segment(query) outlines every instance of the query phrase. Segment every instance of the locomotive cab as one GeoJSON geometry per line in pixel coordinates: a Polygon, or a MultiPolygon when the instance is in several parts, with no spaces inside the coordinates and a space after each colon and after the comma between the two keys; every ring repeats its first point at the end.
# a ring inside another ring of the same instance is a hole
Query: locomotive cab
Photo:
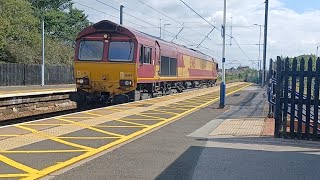
{"type": "Polygon", "coordinates": [[[117,99],[117,100],[122,102],[134,101],[134,96],[137,85],[137,42],[134,35],[126,29],[109,21],[103,21],[87,28],[80,32],[77,38],[74,64],[77,93],[72,96],[71,99],[79,103],[86,102],[106,102],[117,99]]]}

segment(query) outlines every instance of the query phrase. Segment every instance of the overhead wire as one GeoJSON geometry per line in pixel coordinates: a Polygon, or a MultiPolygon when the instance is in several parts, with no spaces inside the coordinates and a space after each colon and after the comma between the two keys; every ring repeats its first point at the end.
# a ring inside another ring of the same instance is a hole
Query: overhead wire
{"type": "MultiPolygon", "coordinates": [[[[196,43],[190,40],[180,37],[176,37],[176,34],[171,32],[167,30],[162,30],[165,32],[169,35],[169,36],[174,37],[178,39],[183,42],[188,43],[196,44],[196,43]]],[[[118,19],[120,18],[118,17],[105,12],[89,6],[81,3],[75,2],[75,3],[88,8],[96,11],[110,16],[118,19]]],[[[124,11],[124,13],[133,18],[137,19],[150,25],[154,27],[155,28],[159,28],[159,27],[153,24],[139,18],[128,13],[125,13],[124,11]]],[[[119,9],[112,6],[106,3],[99,1],[101,0],[96,0],[96,1],[109,7],[115,10],[120,11],[119,9]]],[[[207,50],[216,55],[220,57],[215,51],[209,48],[201,46],[199,46],[199,47],[207,50]]],[[[146,27],[139,24],[135,23],[131,21],[125,20],[130,23],[141,27],[150,29],[150,27],[146,27]]]]}
{"type": "MultiPolygon", "coordinates": [[[[148,5],[143,2],[144,1],[138,0],[140,2],[144,4],[154,10],[167,17],[167,18],[175,20],[177,23],[181,24],[181,22],[177,21],[169,16],[168,16],[148,5]]],[[[150,25],[154,27],[159,27],[155,25],[139,18],[128,13],[124,12],[125,14],[129,15],[129,16],[139,20],[143,22],[145,22],[150,25]]],[[[119,11],[119,9],[112,6],[106,3],[99,1],[101,0],[96,0],[96,1],[109,7],[115,10],[119,11]]],[[[195,42],[179,37],[176,39],[179,39],[184,42],[189,42],[195,44],[195,42]]],[[[176,37],[176,34],[166,30],[163,30],[163,31],[168,33],[169,34],[173,37],[176,37]]],[[[218,56],[219,56],[214,50],[207,48],[205,49],[209,50],[218,56]]],[[[196,31],[190,28],[188,28],[195,32],[197,32],[198,35],[200,33],[196,31]]],[[[200,46],[198,46],[204,48],[206,47],[200,46]]],[[[187,28],[189,27],[185,26],[183,26],[187,28]]],[[[205,36],[207,35],[202,35],[205,36]]]]}
{"type": "MultiPolygon", "coordinates": [[[[74,2],[74,3],[82,6],[93,10],[104,14],[108,15],[117,19],[119,19],[119,17],[113,15],[97,9],[92,7],[78,2],[74,2]]],[[[140,27],[150,29],[150,27],[146,27],[144,26],[131,21],[127,21],[129,20],[125,21],[128,22],[132,24],[136,25],[140,27]]]]}
{"type": "Polygon", "coordinates": [[[255,9],[260,6],[266,3],[264,2],[262,3],[261,3],[253,7],[246,10],[242,11],[238,13],[236,13],[232,16],[231,17],[231,18],[239,15],[242,14],[246,13],[254,9],[255,9]]]}
{"type": "MultiPolygon", "coordinates": [[[[180,0],[181,2],[196,14],[202,19],[208,23],[210,25],[214,27],[215,27],[214,25],[207,20],[197,12],[190,6],[182,0],[180,0]]],[[[250,60],[252,59],[245,53],[245,52],[241,47],[234,37],[230,35],[227,34],[225,35],[233,39],[234,41],[245,56],[250,60]]],[[[216,28],[217,30],[222,31],[221,29],[216,28]]]]}
{"type": "Polygon", "coordinates": [[[180,0],[181,2],[196,14],[202,19],[214,28],[220,31],[221,31],[221,30],[217,28],[217,27],[207,20],[197,12],[195,10],[182,0],[180,0]]]}
{"type": "Polygon", "coordinates": [[[196,31],[193,29],[187,26],[183,23],[182,23],[175,19],[169,16],[153,7],[147,4],[141,0],[136,0],[138,1],[151,9],[166,17],[179,24],[183,27],[184,27],[197,33],[205,37],[207,35],[205,35],[200,32],[196,31]]]}

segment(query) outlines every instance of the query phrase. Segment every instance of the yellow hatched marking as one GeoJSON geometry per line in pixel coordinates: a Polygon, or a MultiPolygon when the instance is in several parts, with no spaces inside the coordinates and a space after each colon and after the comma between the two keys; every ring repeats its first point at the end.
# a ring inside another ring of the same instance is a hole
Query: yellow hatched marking
{"type": "Polygon", "coordinates": [[[34,173],[38,173],[39,171],[30,167],[15,161],[6,157],[2,155],[0,155],[0,161],[4,162],[4,163],[16,168],[28,173],[32,174],[34,173]]]}
{"type": "Polygon", "coordinates": [[[71,116],[70,117],[68,116],[60,116],[67,119],[85,119],[83,118],[91,119],[96,117],[81,117],[73,116],[75,117],[71,116]]]}
{"type": "Polygon", "coordinates": [[[159,115],[168,114],[165,112],[144,112],[140,114],[149,115],[159,115]]]}
{"type": "Polygon", "coordinates": [[[175,110],[173,109],[180,110],[186,111],[190,109],[188,109],[177,107],[166,106],[162,109],[160,106],[160,109],[164,110],[171,110],[169,109],[173,110],[171,109],[175,110]],[[166,108],[167,108],[168,109],[166,109],[166,108]]]}
{"type": "Polygon", "coordinates": [[[144,127],[150,127],[148,125],[139,123],[132,122],[120,119],[117,120],[113,120],[116,121],[125,123],[139,126],[144,127]]]}
{"type": "Polygon", "coordinates": [[[141,128],[141,126],[102,126],[98,125],[94,127],[108,128],[141,128]]]}
{"type": "Polygon", "coordinates": [[[140,118],[142,119],[136,118],[122,118],[122,120],[131,121],[164,121],[161,119],[146,119],[140,118]]]}
{"type": "Polygon", "coordinates": [[[184,103],[176,103],[172,105],[176,105],[180,107],[189,108],[193,108],[198,106],[196,105],[192,105],[184,103]]]}
{"type": "Polygon", "coordinates": [[[124,110],[122,110],[113,108],[107,108],[109,107],[103,109],[109,110],[116,111],[120,112],[124,110]]]}
{"type": "Polygon", "coordinates": [[[0,178],[11,178],[26,177],[30,175],[28,174],[0,174],[0,178]]]}
{"type": "Polygon", "coordinates": [[[75,147],[82,149],[89,150],[95,149],[90,147],[89,147],[66,141],[63,140],[58,138],[59,137],[53,137],[44,133],[31,128],[26,127],[19,125],[15,126],[17,127],[25,130],[27,130],[40,135],[46,137],[51,140],[64,144],[75,147]]]}
{"type": "Polygon", "coordinates": [[[22,135],[0,135],[0,137],[17,137],[22,135]]]}
{"type": "Polygon", "coordinates": [[[181,103],[185,102],[188,103],[192,103],[197,104],[205,102],[206,102],[210,99],[207,98],[206,100],[200,100],[194,99],[190,99],[182,101],[179,102],[181,103]]]}
{"type": "Polygon", "coordinates": [[[61,139],[79,139],[88,140],[92,140],[107,139],[118,139],[121,137],[58,137],[61,139]]]}
{"type": "Polygon", "coordinates": [[[178,115],[179,113],[172,112],[159,110],[151,110],[153,111],[160,112],[165,114],[169,114],[178,115]]]}
{"type": "Polygon", "coordinates": [[[24,151],[13,151],[9,150],[11,151],[0,151],[0,153],[11,154],[25,153],[29,154],[30,153],[65,153],[80,152],[89,152],[86,150],[40,150],[42,151],[38,150],[40,151],[36,150],[24,151]]]}
{"type": "Polygon", "coordinates": [[[145,115],[142,113],[138,113],[140,114],[135,114],[135,115],[149,118],[161,120],[166,120],[166,118],[164,118],[153,116],[145,115]]]}
{"type": "Polygon", "coordinates": [[[34,123],[30,124],[22,124],[25,126],[60,126],[69,125],[73,125],[71,124],[39,124],[34,123]]]}
{"type": "Polygon", "coordinates": [[[198,104],[196,105],[202,104],[206,102],[207,102],[207,100],[205,101],[206,100],[200,101],[194,101],[188,100],[186,101],[182,101],[190,104],[198,104]]]}
{"type": "MultiPolygon", "coordinates": [[[[112,142],[103,146],[88,152],[76,157],[70,159],[64,162],[62,162],[44,169],[40,171],[40,172],[36,174],[32,174],[28,177],[23,179],[37,179],[49,174],[58,170],[66,167],[80,161],[84,159],[92,156],[98,153],[120,144],[134,138],[139,136],[155,128],[160,127],[172,121],[176,120],[197,110],[207,106],[219,100],[219,98],[218,98],[211,100],[197,107],[190,109],[189,110],[178,115],[170,118],[165,121],[160,121],[160,122],[153,125],[147,127],[143,129],[120,139],[112,142]]],[[[237,89],[238,90],[231,91],[225,95],[229,95],[241,90],[251,85],[252,84],[244,84],[244,85],[237,89]]]]}
{"type": "Polygon", "coordinates": [[[85,112],[85,114],[96,116],[101,117],[104,116],[99,114],[89,112],[85,112]]]}
{"type": "Polygon", "coordinates": [[[91,126],[88,126],[88,125],[73,121],[64,119],[62,118],[54,118],[56,119],[67,122],[73,123],[75,125],[83,127],[87,129],[88,129],[98,132],[105,134],[119,137],[123,137],[124,135],[119,134],[106,131],[100,130],[102,129],[95,128],[91,126]]]}

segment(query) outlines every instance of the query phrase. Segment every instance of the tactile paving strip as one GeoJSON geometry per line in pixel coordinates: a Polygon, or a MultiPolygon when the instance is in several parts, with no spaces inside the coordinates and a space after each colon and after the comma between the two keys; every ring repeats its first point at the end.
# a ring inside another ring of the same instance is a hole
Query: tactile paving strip
{"type": "Polygon", "coordinates": [[[214,131],[209,134],[212,136],[260,136],[262,131],[265,124],[265,123],[264,119],[260,118],[252,118],[248,119],[228,119],[226,120],[217,127],[214,131]]]}

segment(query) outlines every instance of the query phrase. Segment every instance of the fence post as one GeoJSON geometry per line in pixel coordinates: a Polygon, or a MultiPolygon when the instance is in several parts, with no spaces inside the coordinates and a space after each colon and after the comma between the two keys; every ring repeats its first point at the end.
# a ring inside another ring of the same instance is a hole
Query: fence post
{"type": "Polygon", "coordinates": [[[312,90],[311,92],[312,84],[312,66],[313,64],[311,56],[308,61],[308,65],[307,80],[307,95],[306,102],[304,103],[306,107],[306,121],[305,130],[306,138],[309,139],[310,129],[311,110],[311,96],[312,90]]]}
{"type": "Polygon", "coordinates": [[[313,126],[314,124],[313,133],[313,140],[316,140],[318,135],[318,125],[319,107],[319,92],[320,74],[320,58],[318,58],[316,62],[315,80],[314,87],[314,115],[313,126]]]}
{"type": "Polygon", "coordinates": [[[295,121],[296,103],[296,87],[297,81],[296,83],[297,77],[295,74],[297,73],[297,60],[295,57],[293,60],[291,75],[292,73],[291,97],[290,117],[290,137],[293,138],[295,137],[295,121]]]}
{"type": "Polygon", "coordinates": [[[282,114],[283,112],[282,118],[283,116],[282,127],[282,135],[283,137],[287,137],[287,124],[288,106],[288,97],[289,77],[289,59],[288,57],[285,59],[284,72],[282,76],[284,78],[281,81],[282,83],[284,79],[284,91],[283,89],[284,94],[283,109],[282,114]]]}
{"type": "MultiPolygon", "coordinates": [[[[269,68],[269,84],[268,89],[269,87],[268,94],[268,100],[272,101],[272,98],[271,100],[272,96],[271,94],[272,92],[272,86],[273,70],[273,61],[274,60],[270,59],[269,68]]],[[[273,116],[272,112],[273,114],[272,107],[273,107],[271,103],[269,103],[269,109],[268,116],[269,118],[273,117],[273,116]]]]}
{"type": "Polygon", "coordinates": [[[298,110],[298,130],[297,135],[300,140],[302,137],[302,127],[303,109],[303,105],[304,97],[303,99],[304,91],[304,77],[305,61],[303,57],[300,62],[300,66],[299,73],[300,73],[299,80],[299,93],[298,110]]]}
{"type": "Polygon", "coordinates": [[[277,62],[276,79],[276,98],[275,103],[276,101],[275,116],[275,128],[274,137],[279,138],[280,136],[280,128],[282,120],[281,113],[281,93],[282,95],[281,88],[282,84],[281,79],[281,69],[282,61],[280,57],[277,57],[277,62]]]}

